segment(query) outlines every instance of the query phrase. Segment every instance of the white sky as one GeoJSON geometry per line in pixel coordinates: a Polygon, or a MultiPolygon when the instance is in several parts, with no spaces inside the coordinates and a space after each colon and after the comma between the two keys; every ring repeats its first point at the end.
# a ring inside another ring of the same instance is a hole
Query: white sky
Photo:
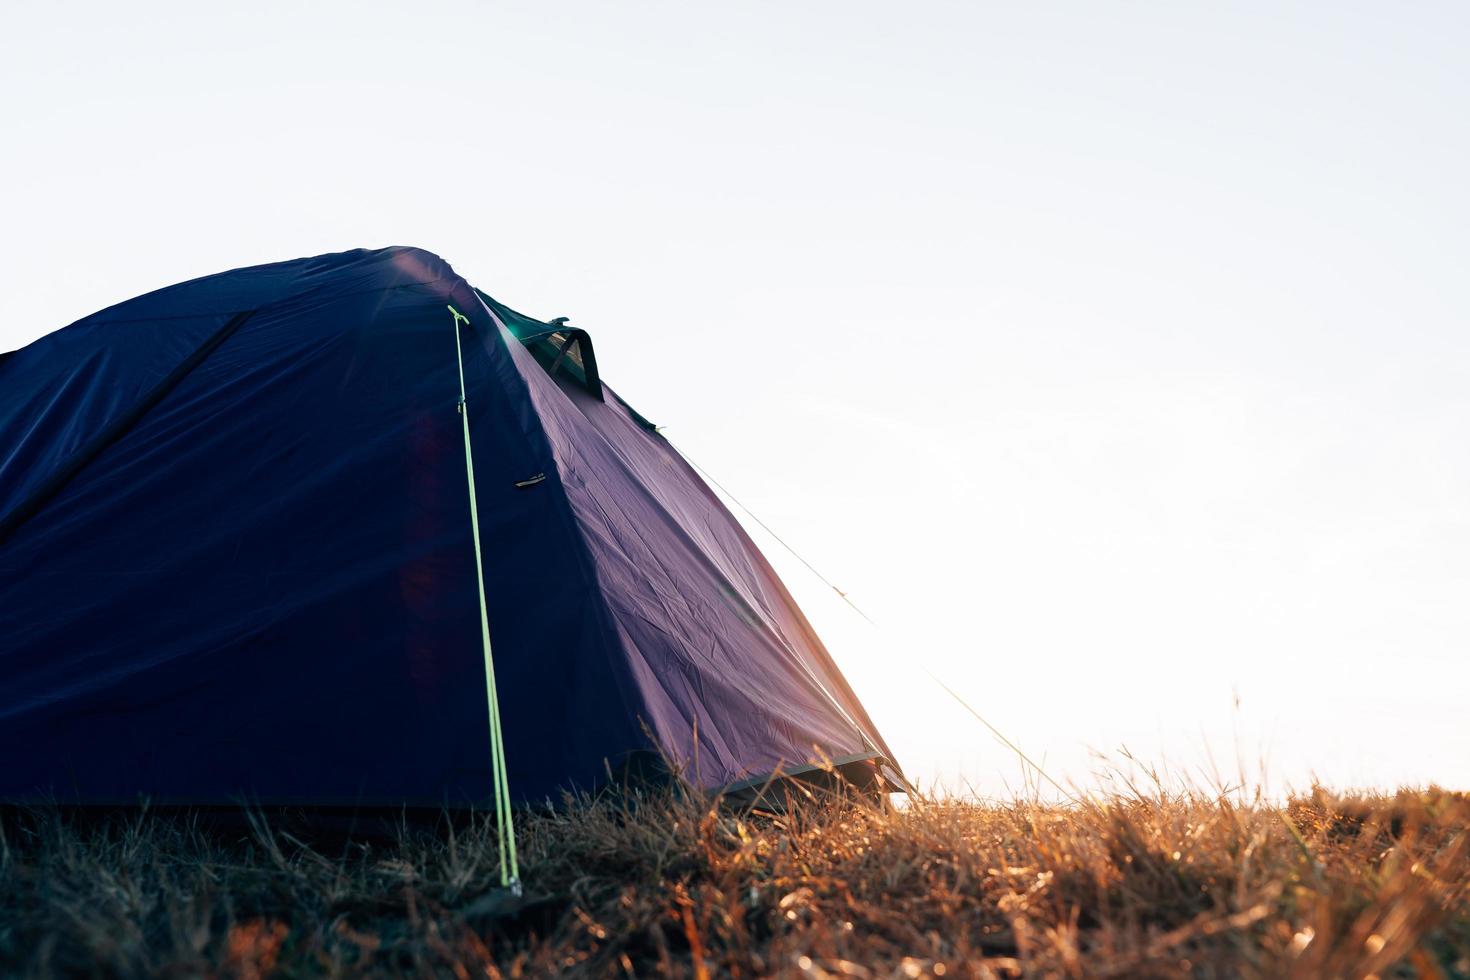
{"type": "Polygon", "coordinates": [[[883,624],[876,634],[784,554],[768,549],[913,776],[997,794],[1021,782],[1016,760],[915,668],[926,661],[1059,779],[1090,783],[1097,751],[1130,750],[1191,773],[1212,753],[1231,774],[1238,754],[1273,784],[1470,783],[1470,277],[1470,7],[1458,4],[1157,4],[589,3],[5,3],[0,21],[0,350],[18,346],[105,305],[175,281],[243,265],[362,246],[419,244],[510,305],[590,329],[608,381],[883,624]]]}

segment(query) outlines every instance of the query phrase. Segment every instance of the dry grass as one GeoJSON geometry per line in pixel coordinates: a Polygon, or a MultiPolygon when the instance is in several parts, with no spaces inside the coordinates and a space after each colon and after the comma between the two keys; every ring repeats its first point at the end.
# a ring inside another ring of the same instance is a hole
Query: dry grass
{"type": "Polygon", "coordinates": [[[207,832],[187,817],[145,814],[86,824],[52,810],[10,814],[0,846],[0,973],[129,976],[501,976],[580,975],[950,977],[1065,976],[1470,977],[1470,799],[1439,791],[1343,797],[1320,793],[1279,806],[1199,794],[1114,797],[1061,807],[1031,803],[984,805],[921,801],[899,812],[852,804],[802,805],[783,815],[722,807],[672,792],[572,801],[556,812],[521,817],[523,870],[533,902],[511,915],[497,902],[493,825],[402,832],[395,840],[309,845],[262,824],[242,833],[207,832]]]}

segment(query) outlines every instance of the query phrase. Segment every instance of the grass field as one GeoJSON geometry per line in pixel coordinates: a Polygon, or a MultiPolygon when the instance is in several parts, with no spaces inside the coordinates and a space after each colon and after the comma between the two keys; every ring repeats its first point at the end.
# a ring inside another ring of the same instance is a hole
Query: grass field
{"type": "Polygon", "coordinates": [[[7,975],[201,976],[727,976],[976,977],[1057,976],[1470,977],[1470,798],[1438,791],[1339,797],[1320,792],[1279,806],[1231,797],[1140,793],[1059,806],[1029,802],[995,805],[919,801],[903,809],[805,802],[782,814],[713,805],[704,799],[662,792],[581,800],[518,820],[527,899],[511,908],[499,896],[493,823],[413,830],[378,839],[306,843],[262,820],[236,831],[208,830],[194,817],[145,813],[87,822],[50,809],[9,813],[0,845],[0,973],[7,975]]]}

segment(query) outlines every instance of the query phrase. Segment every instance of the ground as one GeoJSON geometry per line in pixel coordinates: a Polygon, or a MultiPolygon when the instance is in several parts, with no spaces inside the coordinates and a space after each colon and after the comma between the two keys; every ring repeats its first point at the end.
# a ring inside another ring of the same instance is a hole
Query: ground
{"type": "Polygon", "coordinates": [[[1055,805],[1034,801],[988,804],[917,800],[902,808],[801,799],[774,809],[735,806],[672,790],[577,799],[517,818],[526,898],[513,903],[500,890],[495,825],[489,818],[404,829],[387,837],[326,835],[307,842],[265,813],[230,830],[194,816],[143,810],[96,819],[54,809],[9,811],[0,827],[0,974],[127,976],[479,976],[896,977],[1124,976],[1470,977],[1470,798],[1438,790],[1338,797],[1321,791],[1277,805],[1238,794],[1140,793],[1055,805]]]}

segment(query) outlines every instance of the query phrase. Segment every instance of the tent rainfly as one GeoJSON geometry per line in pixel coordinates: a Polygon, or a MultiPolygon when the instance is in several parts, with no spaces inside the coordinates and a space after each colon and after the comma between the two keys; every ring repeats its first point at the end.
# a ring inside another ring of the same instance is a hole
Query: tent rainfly
{"type": "Polygon", "coordinates": [[[867,787],[897,788],[901,779],[881,736],[792,598],[741,526],[671,445],[600,380],[591,340],[582,330],[521,315],[473,288],[436,255],[413,247],[340,253],[236,270],[161,289],[99,312],[0,358],[0,800],[121,803],[483,807],[496,798],[536,802],[567,788],[593,788],[625,767],[665,758],[708,790],[755,785],[773,773],[833,764],[867,787]]]}

